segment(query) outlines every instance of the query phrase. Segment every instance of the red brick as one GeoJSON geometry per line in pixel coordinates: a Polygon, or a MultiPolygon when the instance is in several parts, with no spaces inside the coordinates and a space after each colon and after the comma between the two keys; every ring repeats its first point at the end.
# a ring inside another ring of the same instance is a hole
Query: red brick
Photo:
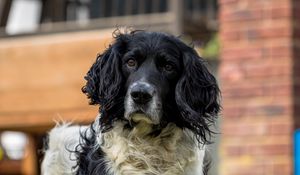
{"type": "Polygon", "coordinates": [[[291,135],[292,133],[292,126],[289,124],[271,124],[270,126],[269,124],[268,130],[269,130],[268,132],[272,135],[291,135]]]}
{"type": "Polygon", "coordinates": [[[225,109],[222,113],[224,114],[221,116],[226,116],[228,118],[230,117],[232,119],[236,118],[240,118],[241,117],[243,113],[242,109],[234,107],[229,107],[231,108],[226,107],[226,112],[225,109]]]}
{"type": "Polygon", "coordinates": [[[226,155],[230,156],[234,156],[232,157],[237,156],[242,156],[240,155],[244,154],[245,150],[244,152],[243,147],[239,146],[230,146],[232,147],[227,147],[226,150],[226,155]]]}
{"type": "MultiPolygon", "coordinates": [[[[282,18],[288,18],[292,17],[292,11],[291,11],[289,6],[285,5],[280,5],[278,6],[268,6],[264,8],[245,8],[241,9],[237,7],[238,8],[230,9],[222,9],[219,16],[222,21],[226,22],[239,21],[244,22],[248,22],[251,20],[261,20],[265,19],[270,20],[274,20],[282,18]]],[[[295,12],[296,16],[299,12],[295,12]]],[[[267,4],[262,4],[265,5],[267,4]]]]}
{"type": "Polygon", "coordinates": [[[248,145],[238,146],[240,145],[232,146],[227,146],[226,149],[226,154],[230,156],[236,156],[247,155],[258,156],[277,155],[284,155],[291,154],[291,148],[290,150],[291,145],[284,144],[278,143],[278,145],[248,145]]]}
{"type": "Polygon", "coordinates": [[[263,77],[270,78],[274,76],[276,77],[281,76],[290,76],[292,75],[292,71],[290,66],[288,65],[280,65],[274,66],[270,64],[268,65],[262,65],[258,64],[256,65],[248,66],[246,65],[244,69],[245,69],[245,78],[258,77],[258,76],[263,77]]]}
{"type": "Polygon", "coordinates": [[[278,86],[273,86],[271,92],[272,90],[273,95],[276,96],[274,95],[279,96],[290,96],[292,93],[292,89],[290,85],[282,85],[278,86]]]}
{"type": "Polygon", "coordinates": [[[279,26],[275,27],[270,27],[266,28],[266,27],[261,28],[257,28],[247,29],[249,30],[245,31],[245,35],[249,38],[251,37],[257,39],[257,38],[260,39],[282,37],[287,37],[292,36],[292,31],[289,26],[279,26]],[[250,35],[252,36],[249,36],[250,35]]]}
{"type": "Polygon", "coordinates": [[[274,164],[272,170],[274,171],[272,171],[274,175],[283,175],[287,174],[288,175],[292,175],[293,173],[292,174],[292,169],[290,165],[288,164],[274,164]]]}
{"type": "Polygon", "coordinates": [[[222,83],[223,101],[223,125],[222,129],[223,143],[221,149],[224,154],[221,158],[222,162],[227,162],[223,168],[225,171],[219,172],[223,175],[280,175],[284,174],[288,175],[292,175],[292,139],[291,135],[295,127],[300,125],[300,119],[294,119],[300,116],[300,99],[300,56],[300,3],[295,0],[237,0],[231,1],[221,0],[220,5],[220,35],[222,48],[221,53],[221,57],[220,79],[222,83]],[[246,163],[235,160],[243,160],[246,156],[246,163]],[[275,138],[286,138],[283,140],[277,139],[275,138]],[[283,160],[277,158],[279,155],[283,160]],[[295,4],[299,4],[297,8],[295,4]]]}
{"type": "Polygon", "coordinates": [[[292,17],[292,12],[289,6],[281,7],[283,6],[279,7],[281,6],[274,8],[270,9],[270,12],[268,11],[266,11],[266,13],[270,13],[271,12],[271,15],[272,19],[283,18],[287,18],[292,17]]]}
{"type": "MultiPolygon", "coordinates": [[[[248,172],[252,172],[252,174],[250,173],[249,174],[245,173],[248,175],[253,175],[253,174],[258,175],[292,175],[290,171],[289,165],[287,164],[272,164],[272,159],[264,159],[264,161],[256,163],[256,164],[243,169],[244,172],[248,172]],[[281,168],[276,168],[279,167],[281,168]]],[[[238,174],[241,175],[245,175],[244,173],[238,174]]]]}
{"type": "Polygon", "coordinates": [[[257,125],[251,124],[251,125],[244,123],[242,123],[238,125],[232,125],[224,126],[222,132],[225,136],[251,136],[255,135],[256,136],[260,136],[264,135],[268,133],[268,129],[267,126],[261,125],[263,124],[257,125]]]}
{"type": "MultiPolygon", "coordinates": [[[[223,85],[223,94],[222,92],[223,97],[228,98],[241,98],[246,97],[261,96],[259,97],[266,96],[274,96],[272,95],[281,96],[285,96],[290,95],[292,90],[290,86],[291,85],[281,85],[263,84],[259,84],[255,85],[251,84],[253,85],[238,87],[233,86],[228,86],[224,87],[223,85]]],[[[299,90],[300,92],[300,87],[299,90]]]]}
{"type": "Polygon", "coordinates": [[[289,108],[285,106],[279,105],[268,104],[266,105],[262,105],[258,107],[248,107],[246,111],[245,111],[248,116],[262,115],[267,116],[279,116],[284,115],[289,113],[289,108]]]}
{"type": "Polygon", "coordinates": [[[224,22],[236,21],[253,20],[258,20],[262,18],[262,11],[260,10],[252,10],[244,9],[242,10],[237,10],[226,13],[224,11],[220,13],[220,20],[222,20],[224,22]]]}
{"type": "Polygon", "coordinates": [[[241,36],[241,32],[240,34],[241,31],[236,30],[232,30],[230,31],[224,32],[222,35],[222,40],[228,40],[226,41],[235,40],[239,40],[241,36]]]}
{"type": "Polygon", "coordinates": [[[273,46],[271,49],[271,57],[275,58],[276,57],[291,57],[292,55],[292,50],[291,48],[293,47],[289,46],[273,46]]]}
{"type": "Polygon", "coordinates": [[[249,153],[255,155],[286,155],[291,154],[291,145],[281,144],[279,140],[279,142],[278,145],[258,145],[248,146],[249,153]]]}
{"type": "Polygon", "coordinates": [[[245,48],[239,48],[227,49],[223,49],[222,54],[222,58],[225,59],[254,59],[261,58],[262,54],[262,49],[260,48],[253,48],[247,47],[245,48]]]}
{"type": "Polygon", "coordinates": [[[228,98],[246,97],[259,96],[260,96],[269,95],[265,93],[264,89],[260,88],[252,89],[254,88],[242,88],[244,89],[238,88],[232,88],[228,90],[224,90],[223,93],[223,97],[228,98]]]}
{"type": "MultiPolygon", "coordinates": [[[[267,105],[253,106],[249,106],[243,105],[245,106],[239,106],[239,108],[238,109],[234,109],[236,113],[235,114],[236,115],[240,116],[238,117],[245,116],[254,116],[252,117],[259,116],[266,116],[270,117],[275,116],[290,115],[291,113],[291,107],[289,106],[278,105],[270,104],[265,104],[267,105]]],[[[226,109],[224,109],[223,114],[230,118],[231,116],[235,116],[234,115],[234,113],[230,115],[228,114],[226,109]]],[[[230,109],[230,107],[228,112],[232,112],[233,109],[230,109]]]]}

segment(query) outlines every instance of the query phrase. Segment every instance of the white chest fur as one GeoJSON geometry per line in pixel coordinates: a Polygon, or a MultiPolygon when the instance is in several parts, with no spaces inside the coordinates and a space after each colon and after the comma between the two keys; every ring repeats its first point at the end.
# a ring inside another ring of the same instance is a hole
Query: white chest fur
{"type": "Polygon", "coordinates": [[[204,148],[200,150],[193,140],[191,134],[179,128],[174,124],[170,124],[162,130],[158,136],[149,136],[149,134],[152,130],[151,125],[145,121],[140,121],[132,130],[124,129],[124,124],[121,122],[117,122],[113,130],[99,135],[98,140],[102,150],[106,153],[106,163],[108,168],[107,172],[113,175],[202,175],[202,168],[204,153],[204,148]]]}

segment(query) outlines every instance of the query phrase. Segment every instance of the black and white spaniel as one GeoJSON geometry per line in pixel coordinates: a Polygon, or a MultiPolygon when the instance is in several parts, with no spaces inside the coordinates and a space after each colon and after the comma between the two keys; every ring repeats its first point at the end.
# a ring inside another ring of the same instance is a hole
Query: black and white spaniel
{"type": "Polygon", "coordinates": [[[210,142],[210,137],[213,132],[210,127],[214,122],[220,110],[219,98],[220,94],[216,79],[209,72],[202,58],[197,55],[196,51],[175,37],[164,33],[140,31],[135,31],[128,33],[115,32],[115,40],[103,54],[99,55],[85,77],[86,83],[82,90],[90,100],[90,104],[100,106],[99,114],[94,122],[89,126],[72,126],[67,124],[58,126],[50,131],[48,147],[42,165],[42,174],[47,175],[75,174],[80,175],[200,175],[204,173],[206,163],[204,161],[206,143],[210,142]]]}

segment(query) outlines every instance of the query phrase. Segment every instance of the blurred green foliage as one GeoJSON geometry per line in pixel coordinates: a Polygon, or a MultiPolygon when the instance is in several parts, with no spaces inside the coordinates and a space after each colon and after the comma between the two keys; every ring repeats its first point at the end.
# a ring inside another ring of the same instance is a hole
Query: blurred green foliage
{"type": "Polygon", "coordinates": [[[219,56],[220,49],[220,45],[219,38],[217,33],[216,33],[214,34],[213,34],[211,38],[203,48],[202,52],[202,56],[207,59],[217,59],[219,56]]]}

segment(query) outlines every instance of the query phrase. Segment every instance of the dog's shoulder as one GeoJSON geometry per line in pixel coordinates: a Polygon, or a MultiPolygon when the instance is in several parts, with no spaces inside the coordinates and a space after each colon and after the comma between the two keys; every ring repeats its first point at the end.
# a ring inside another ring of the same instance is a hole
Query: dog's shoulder
{"type": "Polygon", "coordinates": [[[80,141],[81,133],[87,129],[87,126],[72,126],[69,124],[59,124],[48,133],[48,139],[44,157],[41,168],[43,175],[62,174],[75,174],[76,170],[72,167],[75,167],[77,162],[76,161],[75,150],[80,141]]]}

